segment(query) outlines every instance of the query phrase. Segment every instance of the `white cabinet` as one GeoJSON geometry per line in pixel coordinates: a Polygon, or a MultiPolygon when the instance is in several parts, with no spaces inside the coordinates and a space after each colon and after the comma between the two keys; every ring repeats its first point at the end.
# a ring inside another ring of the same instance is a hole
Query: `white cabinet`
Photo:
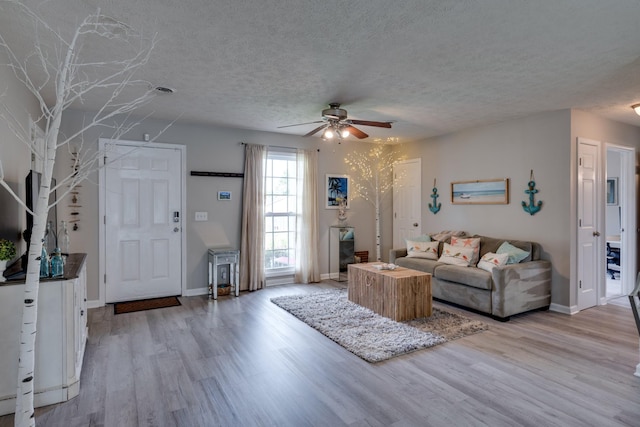
{"type": "MultiPolygon", "coordinates": [[[[71,254],[66,264],[64,280],[42,280],[39,289],[35,374],[35,406],[39,407],[68,400],[79,394],[80,377],[87,335],[86,280],[85,254],[71,254]]],[[[24,296],[24,284],[19,282],[5,282],[0,288],[0,415],[15,412],[15,399],[17,384],[19,341],[22,311],[21,301],[24,296]]]]}

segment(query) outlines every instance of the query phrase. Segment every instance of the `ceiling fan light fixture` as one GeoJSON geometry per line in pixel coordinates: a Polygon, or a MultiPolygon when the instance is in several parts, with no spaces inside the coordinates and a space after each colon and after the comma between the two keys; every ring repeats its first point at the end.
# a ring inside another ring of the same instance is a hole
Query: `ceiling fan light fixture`
{"type": "Polygon", "coordinates": [[[330,129],[326,129],[323,135],[323,138],[328,139],[332,139],[334,136],[334,132],[330,129]]]}
{"type": "Polygon", "coordinates": [[[640,103],[636,104],[635,104],[630,107],[635,111],[635,113],[638,115],[640,115],[640,103]]]}
{"type": "Polygon", "coordinates": [[[345,128],[343,128],[342,130],[341,128],[340,134],[342,138],[347,138],[350,134],[349,130],[345,128]]]}

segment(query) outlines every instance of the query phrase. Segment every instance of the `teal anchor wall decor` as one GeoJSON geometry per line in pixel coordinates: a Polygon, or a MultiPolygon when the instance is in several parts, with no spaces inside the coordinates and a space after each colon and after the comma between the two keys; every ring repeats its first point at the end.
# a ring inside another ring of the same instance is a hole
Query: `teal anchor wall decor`
{"type": "Polygon", "coordinates": [[[528,212],[531,216],[541,210],[542,201],[538,201],[536,205],[534,200],[534,196],[539,190],[535,188],[535,183],[533,174],[533,170],[531,170],[530,175],[530,180],[528,183],[528,189],[523,192],[529,194],[529,204],[527,205],[525,201],[521,202],[523,208],[525,212],[528,212]]]}
{"type": "Polygon", "coordinates": [[[433,206],[430,202],[428,205],[429,209],[433,214],[437,214],[439,211],[441,207],[441,203],[437,203],[437,199],[439,196],[437,193],[436,183],[436,179],[434,177],[434,183],[432,191],[432,193],[430,196],[433,200],[433,206]]]}

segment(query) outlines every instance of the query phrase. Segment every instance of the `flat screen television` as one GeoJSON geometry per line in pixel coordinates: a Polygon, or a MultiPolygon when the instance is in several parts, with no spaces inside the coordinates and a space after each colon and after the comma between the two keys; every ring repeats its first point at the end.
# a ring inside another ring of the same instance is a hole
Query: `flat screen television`
{"type": "MultiPolygon", "coordinates": [[[[27,246],[26,252],[5,270],[4,275],[7,279],[17,280],[25,278],[28,261],[28,255],[33,224],[33,216],[26,210],[26,228],[23,233],[23,237],[26,242],[27,246]]],[[[32,212],[35,207],[37,202],[42,177],[41,173],[31,170],[25,179],[25,204],[32,212]]],[[[49,212],[47,221],[51,221],[55,228],[57,223],[57,211],[54,206],[49,212]]],[[[51,194],[49,202],[55,201],[55,192],[51,194]]],[[[55,185],[55,180],[52,180],[52,185],[55,185]]]]}

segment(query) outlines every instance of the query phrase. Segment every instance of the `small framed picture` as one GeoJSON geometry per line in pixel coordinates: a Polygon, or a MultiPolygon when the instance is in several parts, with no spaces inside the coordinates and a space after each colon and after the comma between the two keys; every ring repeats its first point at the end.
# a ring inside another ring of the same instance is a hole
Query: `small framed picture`
{"type": "Polygon", "coordinates": [[[218,191],[218,194],[217,199],[220,200],[231,200],[232,198],[232,192],[230,191],[218,191]]]}
{"type": "Polygon", "coordinates": [[[326,202],[325,209],[339,209],[341,205],[348,209],[349,205],[349,176],[341,174],[326,174],[325,182],[326,186],[325,198],[326,202]]]}

